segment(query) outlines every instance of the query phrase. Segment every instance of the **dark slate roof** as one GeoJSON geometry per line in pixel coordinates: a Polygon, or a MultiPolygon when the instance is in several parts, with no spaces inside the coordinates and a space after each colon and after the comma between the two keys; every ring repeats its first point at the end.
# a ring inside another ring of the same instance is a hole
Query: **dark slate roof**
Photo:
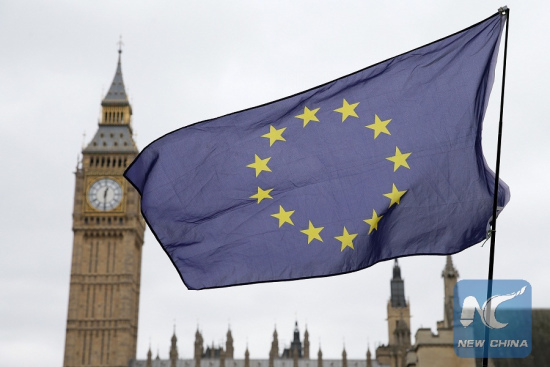
{"type": "Polygon", "coordinates": [[[395,259],[393,271],[393,277],[390,282],[391,296],[390,298],[391,302],[391,306],[396,308],[401,307],[407,307],[405,296],[404,283],[403,279],[401,278],[401,274],[397,259],[395,259]]]}
{"type": "Polygon", "coordinates": [[[122,75],[121,64],[121,51],[119,51],[118,63],[115,75],[111,85],[105,97],[102,102],[102,106],[109,105],[127,105],[129,104],[127,95],[125,89],[122,75]]]}
{"type": "Polygon", "coordinates": [[[137,153],[138,150],[133,140],[130,127],[126,125],[100,125],[94,137],[88,145],[83,151],[83,153],[137,153]]]}

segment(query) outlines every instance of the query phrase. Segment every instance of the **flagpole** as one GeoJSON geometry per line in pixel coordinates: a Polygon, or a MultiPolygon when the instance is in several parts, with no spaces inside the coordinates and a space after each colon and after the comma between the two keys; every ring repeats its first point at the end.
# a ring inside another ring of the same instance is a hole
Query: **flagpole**
{"type": "MultiPolygon", "coordinates": [[[[493,278],[496,229],[498,196],[501,150],[503,115],[505,84],[508,40],[509,18],[510,9],[505,6],[499,9],[502,15],[506,16],[506,22],[505,39],[503,63],[503,68],[501,92],[499,126],[497,144],[497,151],[495,177],[494,194],[491,233],[490,251],[489,264],[488,279],[487,300],[492,296],[492,282],[493,278]]],[[[485,351],[482,366],[487,367],[488,365],[488,356],[489,328],[485,328],[485,342],[484,347],[485,351]]]]}

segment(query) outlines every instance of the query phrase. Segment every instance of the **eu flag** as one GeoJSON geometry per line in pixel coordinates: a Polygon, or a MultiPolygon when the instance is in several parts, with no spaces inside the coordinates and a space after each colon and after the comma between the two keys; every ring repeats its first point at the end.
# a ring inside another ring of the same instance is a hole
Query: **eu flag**
{"type": "MultiPolygon", "coordinates": [[[[187,126],[163,136],[146,147],[127,170],[125,176],[141,194],[142,212],[154,234],[174,264],[188,289],[197,289],[340,274],[362,269],[384,260],[411,255],[456,253],[485,239],[492,212],[494,177],[483,157],[481,145],[482,123],[494,77],[494,72],[504,17],[495,15],[458,33],[301,93],[256,107],[187,126]]],[[[498,203],[502,208],[509,200],[508,186],[500,182],[498,203]]]]}

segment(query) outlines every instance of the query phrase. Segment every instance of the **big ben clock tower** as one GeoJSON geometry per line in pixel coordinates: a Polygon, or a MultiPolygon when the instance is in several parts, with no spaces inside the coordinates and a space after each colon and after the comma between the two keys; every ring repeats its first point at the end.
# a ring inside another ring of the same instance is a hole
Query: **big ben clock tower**
{"type": "Polygon", "coordinates": [[[115,76],[108,92],[101,103],[102,110],[98,128],[92,140],[83,150],[82,165],[77,167],[73,217],[73,228],[74,236],[64,362],[64,367],[83,366],[108,366],[127,367],[136,354],[141,262],[145,223],[140,213],[138,194],[134,188],[126,182],[122,174],[139,152],[132,137],[132,109],[125,90],[121,68],[121,49],[115,76]]]}

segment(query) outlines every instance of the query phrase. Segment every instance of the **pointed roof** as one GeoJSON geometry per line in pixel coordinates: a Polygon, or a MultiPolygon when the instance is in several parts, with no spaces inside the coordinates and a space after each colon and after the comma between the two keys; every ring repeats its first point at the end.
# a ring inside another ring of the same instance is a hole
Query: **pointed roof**
{"type": "MultiPolygon", "coordinates": [[[[126,121],[120,121],[120,123],[103,123],[100,118],[99,127],[90,143],[83,149],[83,153],[137,153],[138,150],[134,141],[132,130],[129,118],[126,118],[126,121]]],[[[122,113],[127,113],[127,107],[129,107],[129,113],[132,114],[132,110],[130,105],[124,88],[124,84],[122,79],[121,62],[121,50],[119,49],[119,54],[117,70],[109,91],[101,103],[103,107],[108,106],[122,107],[126,111],[122,113]]]]}
{"type": "Polygon", "coordinates": [[[401,273],[397,258],[394,262],[393,273],[393,279],[397,280],[401,280],[401,273]]]}
{"type": "Polygon", "coordinates": [[[407,307],[407,304],[405,298],[404,282],[401,277],[401,273],[399,265],[396,258],[393,269],[393,277],[390,283],[391,289],[391,297],[390,299],[392,307],[407,307]]]}
{"type": "Polygon", "coordinates": [[[116,126],[100,125],[93,138],[84,150],[83,153],[137,153],[138,151],[137,147],[132,137],[132,132],[129,126],[116,126]]]}
{"type": "Polygon", "coordinates": [[[442,277],[454,278],[455,277],[457,278],[459,275],[457,270],[454,266],[452,261],[452,257],[448,254],[446,257],[446,263],[445,267],[442,272],[442,277]]]}
{"type": "Polygon", "coordinates": [[[300,343],[300,332],[299,330],[297,321],[296,320],[293,336],[293,344],[296,343],[300,343]]]}
{"type": "Polygon", "coordinates": [[[126,93],[122,75],[121,62],[121,56],[122,50],[119,48],[118,52],[119,54],[117,67],[114,78],[108,91],[102,102],[102,106],[111,105],[129,105],[128,97],[126,93]]]}

